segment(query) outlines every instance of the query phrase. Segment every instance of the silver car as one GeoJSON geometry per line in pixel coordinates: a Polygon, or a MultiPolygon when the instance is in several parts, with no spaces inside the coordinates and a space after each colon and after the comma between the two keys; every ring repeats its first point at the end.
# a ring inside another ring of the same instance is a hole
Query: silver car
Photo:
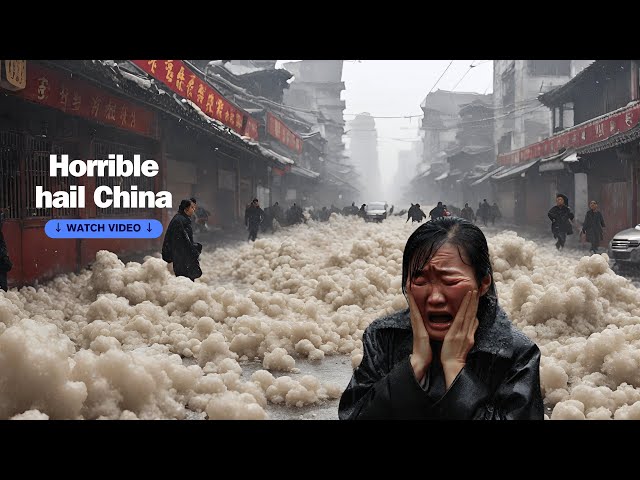
{"type": "Polygon", "coordinates": [[[372,221],[381,222],[387,218],[387,210],[388,204],[385,202],[371,202],[366,205],[365,210],[365,221],[372,221]]]}
{"type": "Polygon", "coordinates": [[[609,244],[608,253],[610,259],[620,266],[630,266],[634,264],[640,266],[640,223],[633,228],[627,229],[617,233],[613,238],[609,244]]]}

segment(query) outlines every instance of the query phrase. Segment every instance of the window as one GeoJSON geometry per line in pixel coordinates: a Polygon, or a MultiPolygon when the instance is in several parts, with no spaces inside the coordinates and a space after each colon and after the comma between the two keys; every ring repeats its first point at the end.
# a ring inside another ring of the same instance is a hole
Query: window
{"type": "Polygon", "coordinates": [[[510,69],[502,74],[502,93],[503,107],[514,106],[515,102],[515,69],[510,69]]]}
{"type": "Polygon", "coordinates": [[[507,152],[511,151],[512,137],[513,132],[509,132],[504,135],[501,138],[498,145],[498,154],[506,153],[507,152]]]}
{"type": "Polygon", "coordinates": [[[574,124],[573,107],[573,103],[569,102],[553,108],[553,133],[559,132],[564,129],[572,127],[574,124]]]}
{"type": "Polygon", "coordinates": [[[553,133],[555,133],[561,130],[562,130],[562,115],[561,108],[559,107],[554,107],[553,112],[553,133]]]}
{"type": "Polygon", "coordinates": [[[20,197],[21,199],[20,184],[18,175],[19,169],[19,150],[22,149],[23,138],[19,133],[6,131],[0,132],[0,208],[9,208],[7,218],[19,218],[20,214],[20,197]]]}
{"type": "Polygon", "coordinates": [[[528,71],[531,76],[570,76],[571,64],[571,60],[528,60],[528,71]]]}
{"type": "Polygon", "coordinates": [[[222,190],[235,191],[235,184],[236,180],[234,171],[219,169],[218,172],[218,190],[222,190]]]}
{"type": "Polygon", "coordinates": [[[563,105],[562,113],[563,117],[562,124],[564,129],[574,127],[574,122],[573,103],[571,102],[563,105]]]}

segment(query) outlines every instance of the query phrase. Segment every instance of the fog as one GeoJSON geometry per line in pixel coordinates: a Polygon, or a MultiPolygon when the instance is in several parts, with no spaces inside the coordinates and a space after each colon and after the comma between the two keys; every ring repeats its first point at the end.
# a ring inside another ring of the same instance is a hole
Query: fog
{"type": "MultiPolygon", "coordinates": [[[[156,256],[125,264],[113,253],[100,251],[92,268],[77,274],[62,275],[38,287],[25,287],[0,294],[0,419],[193,419],[337,418],[337,403],[354,367],[362,360],[362,332],[373,319],[407,307],[401,289],[402,252],[407,238],[417,225],[394,216],[379,224],[334,214],[325,224],[312,221],[259,237],[255,243],[242,242],[203,253],[201,261],[203,276],[194,283],[174,276],[166,263],[156,256]]],[[[542,352],[541,382],[549,419],[640,418],[640,291],[627,279],[617,275],[609,268],[606,255],[583,256],[583,252],[569,246],[559,254],[548,237],[524,237],[490,226],[487,231],[499,300],[513,322],[538,344],[542,352]]]]}
{"type": "MultiPolygon", "coordinates": [[[[493,93],[493,61],[486,60],[344,60],[342,79],[346,85],[342,97],[346,101],[345,122],[353,121],[357,115],[367,112],[375,122],[377,155],[383,194],[374,195],[375,198],[362,198],[361,202],[383,199],[396,204],[403,200],[402,195],[409,181],[415,174],[415,168],[422,157],[422,133],[420,127],[424,111],[419,107],[428,93],[439,89],[460,92],[493,93]],[[420,151],[420,155],[413,160],[402,158],[413,157],[413,149],[420,151]]],[[[350,148],[347,152],[356,165],[367,161],[356,158],[350,148]]],[[[345,136],[345,142],[350,146],[351,136],[348,132],[345,136]]],[[[365,165],[369,165],[373,159],[369,158],[365,165]]],[[[370,165],[367,169],[376,168],[370,165]]]]}

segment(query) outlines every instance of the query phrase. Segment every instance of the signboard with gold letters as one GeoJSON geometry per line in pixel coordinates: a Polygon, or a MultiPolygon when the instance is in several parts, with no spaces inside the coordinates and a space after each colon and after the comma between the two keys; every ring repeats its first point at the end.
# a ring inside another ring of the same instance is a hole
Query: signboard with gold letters
{"type": "Polygon", "coordinates": [[[634,103],[630,106],[619,109],[611,113],[569,128],[551,137],[516,150],[499,155],[497,161],[498,165],[514,165],[532,160],[536,158],[543,158],[557,153],[563,148],[578,148],[596,144],[616,135],[626,132],[640,124],[640,104],[634,103]]]}
{"type": "Polygon", "coordinates": [[[218,92],[202,80],[181,60],[130,60],[148,74],[165,84],[173,91],[182,97],[190,100],[194,103],[208,116],[221,122],[238,133],[242,135],[246,116],[245,112],[231,104],[218,92]]]}
{"type": "Polygon", "coordinates": [[[270,112],[267,112],[267,133],[278,140],[284,145],[294,152],[301,153],[303,148],[303,142],[301,138],[289,128],[286,125],[286,124],[270,112]]]}
{"type": "Polygon", "coordinates": [[[1,69],[0,86],[6,89],[14,91],[23,90],[26,86],[26,60],[1,60],[1,69]]]}
{"type": "Polygon", "coordinates": [[[106,91],[83,80],[72,78],[67,74],[30,61],[27,73],[26,88],[15,93],[18,97],[74,115],[87,119],[134,132],[147,136],[154,137],[154,112],[145,107],[118,96],[110,94],[106,91]]]}

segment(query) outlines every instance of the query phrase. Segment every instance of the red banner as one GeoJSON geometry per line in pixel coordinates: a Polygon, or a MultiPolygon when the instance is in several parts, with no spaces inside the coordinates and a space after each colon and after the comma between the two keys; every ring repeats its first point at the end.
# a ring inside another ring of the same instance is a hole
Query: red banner
{"type": "Polygon", "coordinates": [[[258,124],[256,120],[249,116],[247,116],[247,120],[244,131],[243,135],[253,139],[254,140],[258,140],[259,137],[258,132],[258,124]]]}
{"type": "Polygon", "coordinates": [[[221,122],[240,134],[243,133],[245,115],[241,110],[233,106],[220,94],[194,74],[181,60],[131,60],[135,64],[147,73],[166,85],[173,91],[182,97],[191,100],[208,116],[221,122]]]}
{"type": "Polygon", "coordinates": [[[275,116],[269,112],[267,112],[267,133],[277,139],[291,150],[301,154],[302,150],[303,142],[299,136],[292,131],[280,120],[275,116]]]}
{"type": "Polygon", "coordinates": [[[26,85],[25,89],[14,93],[19,97],[60,110],[66,113],[135,132],[147,136],[154,136],[154,112],[116,96],[108,94],[103,90],[87,82],[70,77],[66,74],[32,62],[27,62],[26,85]]]}
{"type": "Polygon", "coordinates": [[[577,125],[547,139],[530,145],[515,151],[499,155],[497,161],[498,165],[513,165],[535,159],[542,158],[556,154],[563,148],[579,148],[598,143],[618,134],[626,132],[638,125],[640,118],[640,103],[609,115],[577,125]]]}

